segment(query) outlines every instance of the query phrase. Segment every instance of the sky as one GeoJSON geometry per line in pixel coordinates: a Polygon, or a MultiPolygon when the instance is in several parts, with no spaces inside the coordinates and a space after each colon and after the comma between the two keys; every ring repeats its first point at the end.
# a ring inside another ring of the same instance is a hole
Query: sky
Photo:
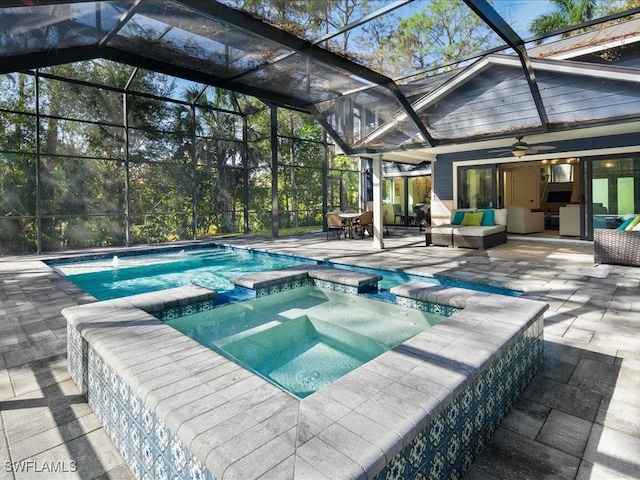
{"type": "Polygon", "coordinates": [[[493,5],[497,12],[503,16],[503,17],[522,38],[526,38],[533,35],[528,28],[534,18],[544,13],[548,13],[553,10],[551,2],[547,0],[494,0],[493,5]]]}

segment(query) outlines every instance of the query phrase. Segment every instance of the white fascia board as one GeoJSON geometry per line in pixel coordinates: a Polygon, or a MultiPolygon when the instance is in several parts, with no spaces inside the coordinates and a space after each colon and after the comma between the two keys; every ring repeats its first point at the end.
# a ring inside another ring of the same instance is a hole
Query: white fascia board
{"type": "Polygon", "coordinates": [[[562,60],[552,60],[530,59],[534,70],[541,70],[561,73],[596,78],[612,79],[617,81],[640,82],[640,69],[629,67],[623,67],[589,64],[581,62],[562,60]]]}
{"type": "Polygon", "coordinates": [[[544,57],[545,59],[565,60],[586,55],[591,53],[600,52],[608,49],[617,48],[633,43],[640,42],[640,35],[627,37],[612,40],[602,44],[587,46],[582,48],[554,54],[544,57]]]}
{"type": "Polygon", "coordinates": [[[417,150],[393,152],[388,152],[382,153],[382,160],[416,165],[425,161],[430,161],[432,162],[436,160],[436,153],[427,152],[425,149],[415,149],[417,150]]]}

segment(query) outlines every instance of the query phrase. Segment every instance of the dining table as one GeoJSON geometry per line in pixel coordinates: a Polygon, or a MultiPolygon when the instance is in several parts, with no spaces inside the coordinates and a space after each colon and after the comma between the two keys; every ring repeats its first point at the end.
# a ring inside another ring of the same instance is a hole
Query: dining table
{"type": "Polygon", "coordinates": [[[345,234],[345,236],[349,238],[353,238],[353,231],[356,220],[359,219],[363,212],[357,213],[359,212],[344,212],[339,214],[340,218],[344,220],[347,228],[345,234]]]}

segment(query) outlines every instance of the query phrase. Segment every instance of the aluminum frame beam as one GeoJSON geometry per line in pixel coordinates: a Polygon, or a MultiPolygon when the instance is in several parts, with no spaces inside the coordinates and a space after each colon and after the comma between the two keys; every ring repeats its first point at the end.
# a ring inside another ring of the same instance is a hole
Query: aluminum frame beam
{"type": "Polygon", "coordinates": [[[255,97],[271,102],[293,107],[301,110],[308,111],[310,104],[297,98],[247,85],[236,84],[232,87],[228,84],[227,79],[213,75],[189,69],[159,60],[148,58],[135,53],[125,51],[111,47],[102,47],[100,56],[105,59],[127,64],[132,66],[151,70],[177,77],[216,87],[224,88],[255,97]]]}
{"type": "Polygon", "coordinates": [[[468,7],[515,51],[519,58],[541,122],[541,126],[544,132],[549,132],[549,121],[531,63],[529,59],[524,41],[496,11],[486,0],[463,0],[468,7]]]}
{"type": "MultiPolygon", "coordinates": [[[[410,105],[408,101],[392,79],[335,53],[320,47],[313,42],[300,38],[276,27],[269,25],[258,19],[246,13],[231,8],[216,1],[204,2],[197,0],[170,0],[176,4],[182,5],[210,18],[224,22],[239,29],[252,32],[261,37],[284,46],[294,51],[312,58],[324,64],[336,67],[370,82],[381,86],[389,90],[398,101],[407,115],[424,137],[431,145],[435,145],[435,141],[410,105]]],[[[231,81],[237,86],[239,76],[231,81]]],[[[234,89],[230,87],[225,88],[234,89]]]]}

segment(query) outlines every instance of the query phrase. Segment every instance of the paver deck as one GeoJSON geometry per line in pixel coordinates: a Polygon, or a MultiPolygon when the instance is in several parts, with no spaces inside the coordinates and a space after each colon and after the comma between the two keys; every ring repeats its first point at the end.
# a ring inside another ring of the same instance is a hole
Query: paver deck
{"type": "MultiPolygon", "coordinates": [[[[465,477],[469,479],[640,479],[640,268],[593,264],[593,244],[534,242],[510,238],[508,243],[483,251],[424,246],[424,235],[392,233],[383,250],[372,250],[370,240],[327,241],[325,233],[278,239],[236,238],[226,243],[269,251],[450,278],[518,287],[526,291],[525,296],[547,302],[551,307],[545,314],[545,368],[531,383],[511,414],[507,416],[465,477]]],[[[41,262],[46,256],[0,257],[0,478],[132,478],[131,473],[69,377],[66,362],[66,323],[60,313],[63,308],[95,301],[41,262]]]]}

